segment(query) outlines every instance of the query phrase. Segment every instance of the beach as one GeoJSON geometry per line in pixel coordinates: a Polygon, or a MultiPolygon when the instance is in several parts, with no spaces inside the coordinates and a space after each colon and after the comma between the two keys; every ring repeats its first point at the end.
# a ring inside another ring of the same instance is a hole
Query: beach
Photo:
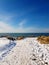
{"type": "MultiPolygon", "coordinates": [[[[6,49],[6,54],[2,55],[1,53],[0,57],[3,56],[1,60],[0,58],[0,65],[49,65],[49,44],[40,44],[40,43],[37,39],[37,37],[26,37],[26,38],[19,40],[15,40],[14,42],[13,44],[13,42],[12,40],[11,43],[12,43],[10,47],[7,48],[6,46],[7,51],[6,49]],[[15,45],[12,45],[14,44],[15,43],[15,45]],[[9,48],[10,48],[10,49],[9,50],[9,48]]],[[[0,45],[1,46],[5,46],[3,45],[9,46],[7,45],[6,44],[9,44],[10,41],[7,39],[3,38],[1,39],[0,37],[0,41],[2,45],[0,45]],[[2,39],[2,43],[1,41],[2,39]],[[3,42],[3,40],[4,40],[4,41],[3,42]],[[4,44],[4,43],[5,43],[5,44],[4,44]]]]}

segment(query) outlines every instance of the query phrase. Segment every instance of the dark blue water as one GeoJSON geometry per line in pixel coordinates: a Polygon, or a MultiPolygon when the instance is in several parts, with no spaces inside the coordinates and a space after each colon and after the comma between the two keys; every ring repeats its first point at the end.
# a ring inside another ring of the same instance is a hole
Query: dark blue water
{"type": "Polygon", "coordinates": [[[44,35],[45,36],[49,36],[49,33],[0,33],[0,36],[6,36],[6,35],[14,37],[23,36],[27,37],[30,36],[36,36],[34,37],[44,35]]]}

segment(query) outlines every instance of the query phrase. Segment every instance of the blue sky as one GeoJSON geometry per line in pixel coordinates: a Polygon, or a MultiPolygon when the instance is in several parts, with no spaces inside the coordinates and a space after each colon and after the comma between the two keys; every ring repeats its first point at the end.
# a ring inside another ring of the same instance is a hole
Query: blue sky
{"type": "Polygon", "coordinates": [[[20,32],[18,33],[23,32],[21,33],[32,32],[30,33],[35,32],[49,32],[49,0],[0,0],[0,32],[17,32],[15,33],[20,32]]]}

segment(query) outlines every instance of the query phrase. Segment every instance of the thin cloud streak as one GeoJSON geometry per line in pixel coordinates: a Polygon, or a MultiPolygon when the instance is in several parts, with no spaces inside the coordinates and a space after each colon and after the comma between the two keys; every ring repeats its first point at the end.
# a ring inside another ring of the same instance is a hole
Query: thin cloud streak
{"type": "Polygon", "coordinates": [[[21,20],[23,21],[19,22],[18,26],[21,28],[23,28],[27,21],[25,20],[21,20]]]}

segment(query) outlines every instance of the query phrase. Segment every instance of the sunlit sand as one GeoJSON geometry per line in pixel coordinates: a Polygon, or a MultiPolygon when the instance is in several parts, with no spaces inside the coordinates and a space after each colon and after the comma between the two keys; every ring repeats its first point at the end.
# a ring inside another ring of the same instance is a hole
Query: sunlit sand
{"type": "MultiPolygon", "coordinates": [[[[31,37],[29,38],[25,38],[21,40],[15,40],[13,44],[16,43],[16,44],[11,50],[8,54],[7,52],[7,55],[5,57],[4,56],[2,60],[0,60],[0,65],[47,65],[45,64],[49,65],[49,44],[44,45],[46,44],[40,44],[37,39],[37,37],[33,38],[35,37],[31,37]]],[[[8,40],[7,43],[9,42],[8,40]]]]}

